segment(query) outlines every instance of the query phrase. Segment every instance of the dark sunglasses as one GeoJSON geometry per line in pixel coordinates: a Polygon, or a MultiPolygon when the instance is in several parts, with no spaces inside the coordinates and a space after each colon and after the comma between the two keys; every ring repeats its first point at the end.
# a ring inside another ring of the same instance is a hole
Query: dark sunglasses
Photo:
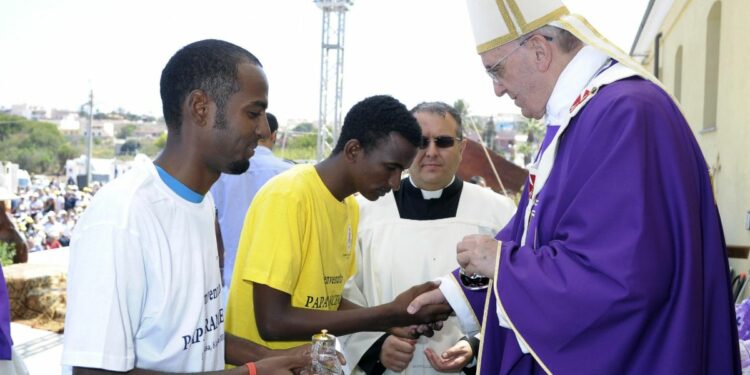
{"type": "Polygon", "coordinates": [[[430,141],[434,141],[436,147],[441,148],[445,148],[454,147],[455,141],[459,141],[462,139],[458,137],[444,136],[434,137],[430,138],[426,137],[422,137],[419,145],[419,149],[425,149],[429,147],[430,141]]]}

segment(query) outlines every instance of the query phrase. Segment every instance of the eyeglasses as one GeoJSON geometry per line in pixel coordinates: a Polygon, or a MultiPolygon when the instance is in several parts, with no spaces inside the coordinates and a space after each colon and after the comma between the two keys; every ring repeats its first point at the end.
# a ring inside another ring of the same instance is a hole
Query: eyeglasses
{"type": "Polygon", "coordinates": [[[535,35],[539,35],[543,37],[548,41],[552,41],[554,39],[552,37],[540,34],[533,34],[521,41],[518,46],[502,57],[495,63],[486,70],[486,72],[493,82],[500,84],[504,70],[504,65],[500,65],[511,56],[515,52],[519,49],[535,35]]]}
{"type": "Polygon", "coordinates": [[[432,137],[430,138],[426,137],[422,137],[419,146],[418,144],[419,149],[427,149],[431,141],[434,141],[436,147],[441,148],[449,148],[455,146],[455,141],[459,141],[463,138],[458,137],[444,136],[440,136],[436,137],[432,137]]]}

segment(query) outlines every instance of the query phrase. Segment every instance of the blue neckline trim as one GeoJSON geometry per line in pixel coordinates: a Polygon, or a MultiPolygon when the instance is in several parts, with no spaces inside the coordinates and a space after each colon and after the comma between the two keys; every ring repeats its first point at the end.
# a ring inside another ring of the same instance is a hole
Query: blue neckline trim
{"type": "Polygon", "coordinates": [[[165,184],[173,191],[178,195],[184,199],[190,202],[195,203],[201,203],[204,197],[204,196],[193,191],[171,175],[158,165],[154,164],[160,177],[165,184]]]}

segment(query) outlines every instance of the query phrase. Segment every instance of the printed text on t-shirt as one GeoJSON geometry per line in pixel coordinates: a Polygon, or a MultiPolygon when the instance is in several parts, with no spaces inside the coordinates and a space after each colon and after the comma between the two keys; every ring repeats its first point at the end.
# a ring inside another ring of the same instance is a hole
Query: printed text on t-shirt
{"type": "Polygon", "coordinates": [[[187,350],[191,345],[201,342],[202,337],[208,333],[221,328],[224,322],[224,314],[223,309],[220,309],[218,313],[209,317],[205,319],[205,325],[200,327],[196,328],[192,334],[188,335],[183,335],[182,338],[184,346],[183,345],[183,350],[187,350]]]}
{"type": "Polygon", "coordinates": [[[217,298],[221,295],[222,290],[222,286],[220,283],[218,286],[214,288],[207,291],[204,295],[204,304],[207,304],[208,302],[217,298]]]}

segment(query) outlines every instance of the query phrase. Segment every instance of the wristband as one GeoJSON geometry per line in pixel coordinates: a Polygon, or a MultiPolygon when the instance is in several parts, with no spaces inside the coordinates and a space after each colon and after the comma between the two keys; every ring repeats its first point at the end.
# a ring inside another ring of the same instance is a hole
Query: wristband
{"type": "Polygon", "coordinates": [[[249,375],[256,375],[256,367],[254,362],[247,362],[246,365],[248,369],[249,373],[249,375]]]}

